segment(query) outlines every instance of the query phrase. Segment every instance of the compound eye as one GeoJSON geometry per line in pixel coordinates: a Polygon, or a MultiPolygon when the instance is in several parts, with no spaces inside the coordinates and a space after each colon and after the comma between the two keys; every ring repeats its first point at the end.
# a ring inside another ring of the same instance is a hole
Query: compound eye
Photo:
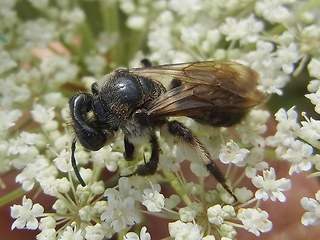
{"type": "Polygon", "coordinates": [[[69,106],[73,123],[73,127],[79,141],[83,146],[85,148],[92,151],[96,151],[103,147],[107,142],[111,138],[113,138],[113,132],[107,129],[103,128],[101,124],[95,119],[90,119],[88,116],[88,112],[93,110],[92,108],[92,104],[94,100],[92,95],[90,94],[81,93],[70,98],[69,102],[69,106]]]}
{"type": "Polygon", "coordinates": [[[92,106],[96,121],[102,123],[106,123],[107,119],[105,111],[100,101],[96,100],[94,102],[93,100],[92,106]]]}

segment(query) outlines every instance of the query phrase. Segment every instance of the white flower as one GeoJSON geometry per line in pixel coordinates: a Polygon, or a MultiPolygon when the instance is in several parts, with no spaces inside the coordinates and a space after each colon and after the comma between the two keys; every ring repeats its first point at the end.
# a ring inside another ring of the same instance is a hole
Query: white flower
{"type": "Polygon", "coordinates": [[[107,222],[111,222],[111,226],[115,232],[123,231],[127,226],[131,226],[135,224],[140,222],[140,217],[138,209],[136,206],[136,201],[139,197],[139,193],[137,190],[133,189],[127,177],[122,177],[119,181],[119,191],[115,189],[108,188],[104,194],[108,199],[108,204],[106,209],[101,215],[101,220],[107,222]]]}
{"type": "Polygon", "coordinates": [[[264,161],[264,148],[260,147],[254,147],[250,149],[250,152],[246,158],[246,162],[245,175],[249,178],[251,178],[257,174],[257,171],[261,171],[268,168],[268,163],[264,161]]]}
{"type": "Polygon", "coordinates": [[[11,217],[16,219],[13,223],[11,227],[11,229],[17,228],[21,229],[25,227],[32,230],[36,229],[38,226],[38,220],[35,218],[42,215],[44,211],[44,208],[39,204],[38,203],[33,205],[32,201],[31,199],[27,199],[25,195],[24,196],[22,200],[22,206],[20,205],[14,205],[10,207],[11,209],[11,217]]]}
{"type": "MultiPolygon", "coordinates": [[[[277,42],[280,46],[283,45],[287,46],[294,42],[295,42],[295,36],[293,32],[288,29],[288,30],[283,31],[281,35],[277,36],[277,42]]],[[[300,49],[300,44],[299,47],[300,49]]]]}
{"type": "Polygon", "coordinates": [[[315,80],[311,80],[308,85],[307,88],[309,92],[313,93],[317,91],[320,87],[320,80],[318,79],[313,79],[315,80]]]}
{"type": "Polygon", "coordinates": [[[50,80],[50,84],[48,84],[48,87],[53,88],[57,87],[66,82],[76,78],[79,68],[77,65],[70,63],[70,59],[64,56],[60,56],[56,55],[57,56],[54,56],[43,58],[41,63],[39,67],[44,76],[45,79],[50,80]]]}
{"type": "Polygon", "coordinates": [[[25,85],[20,86],[15,83],[14,79],[12,79],[6,78],[5,80],[1,79],[1,86],[0,90],[1,96],[1,106],[8,109],[11,109],[14,102],[23,102],[27,100],[30,96],[30,92],[29,88],[25,85]]]}
{"type": "Polygon", "coordinates": [[[226,205],[222,207],[221,206],[220,204],[215,204],[217,205],[212,206],[207,210],[207,214],[209,222],[214,224],[218,226],[222,225],[224,223],[224,219],[232,217],[236,215],[234,208],[230,205],[226,205]]]}
{"type": "Polygon", "coordinates": [[[261,15],[267,20],[272,23],[280,23],[284,24],[284,23],[288,22],[293,15],[288,7],[283,4],[286,3],[294,2],[294,0],[261,0],[263,1],[258,1],[255,5],[255,10],[257,14],[261,15]]]}
{"type": "Polygon", "coordinates": [[[140,237],[135,233],[134,232],[130,232],[125,235],[123,239],[124,240],[151,240],[151,236],[150,235],[147,231],[147,229],[145,226],[141,228],[140,233],[140,237]]]}
{"type": "Polygon", "coordinates": [[[277,130],[289,131],[290,132],[296,133],[297,129],[298,131],[300,127],[297,121],[298,114],[295,109],[295,106],[293,106],[288,111],[284,111],[286,110],[282,108],[275,114],[276,119],[279,123],[277,127],[277,130]]]}
{"type": "Polygon", "coordinates": [[[110,223],[104,222],[100,223],[98,223],[93,226],[88,226],[84,229],[86,230],[85,239],[90,240],[102,240],[107,238],[111,238],[114,233],[113,229],[111,228],[110,223]]]}
{"type": "Polygon", "coordinates": [[[124,199],[117,199],[113,197],[108,197],[108,205],[106,211],[104,211],[101,215],[101,220],[112,223],[111,224],[112,229],[113,228],[115,232],[119,232],[122,231],[128,227],[126,226],[131,226],[137,223],[140,223],[140,217],[138,207],[137,209],[135,205],[135,201],[132,197],[128,197],[124,199]]]}
{"type": "MultiPolygon", "coordinates": [[[[65,146],[71,146],[72,142],[72,140],[71,136],[67,134],[64,134],[59,136],[54,139],[54,143],[53,147],[54,151],[60,152],[61,151],[67,147],[65,146]]],[[[76,153],[77,155],[79,151],[77,151],[76,153]]]]}
{"type": "Polygon", "coordinates": [[[65,149],[63,149],[59,154],[53,161],[54,161],[58,169],[62,172],[68,172],[73,171],[73,168],[71,162],[71,157],[70,152],[65,149]]]}
{"type": "Polygon", "coordinates": [[[85,57],[85,63],[89,71],[93,73],[94,74],[100,74],[104,71],[106,66],[106,62],[104,57],[100,55],[89,55],[85,57]]]}
{"type": "Polygon", "coordinates": [[[97,51],[101,54],[106,54],[111,47],[115,44],[119,36],[119,33],[117,32],[108,32],[102,31],[104,32],[100,32],[97,40],[96,45],[97,51]]]}
{"type": "Polygon", "coordinates": [[[157,61],[160,63],[162,63],[166,62],[168,53],[172,52],[171,48],[173,48],[171,41],[172,36],[171,29],[169,26],[165,25],[164,26],[158,27],[153,30],[150,31],[148,35],[148,46],[152,51],[153,52],[150,56],[150,60],[157,61]],[[159,36],[163,36],[163,38],[159,38],[159,36]]]}
{"type": "Polygon", "coordinates": [[[98,214],[101,215],[101,213],[103,213],[107,208],[107,201],[103,200],[95,202],[94,206],[92,207],[94,207],[94,211],[98,214]]]}
{"type": "Polygon", "coordinates": [[[281,66],[278,60],[273,53],[275,47],[274,47],[273,43],[260,40],[258,40],[256,44],[256,50],[250,51],[244,56],[242,58],[246,64],[250,66],[255,70],[259,72],[261,81],[259,83],[261,84],[260,89],[270,94],[275,93],[281,95],[283,90],[281,90],[290,79],[289,76],[282,71],[281,66]]]}
{"type": "Polygon", "coordinates": [[[124,13],[128,15],[133,13],[135,11],[136,7],[137,7],[135,3],[131,1],[120,1],[120,8],[124,13]]]}
{"type": "Polygon", "coordinates": [[[25,132],[21,132],[20,136],[25,144],[30,145],[36,145],[40,147],[44,145],[44,139],[43,135],[34,133],[25,132]]]}
{"type": "Polygon", "coordinates": [[[71,185],[71,184],[66,178],[58,179],[57,179],[51,176],[50,177],[46,176],[48,177],[42,179],[39,181],[42,188],[45,193],[51,196],[58,196],[58,193],[65,193],[69,192],[71,185]]]}
{"type": "Polygon", "coordinates": [[[17,63],[14,59],[10,57],[9,53],[3,49],[1,49],[0,54],[0,74],[1,74],[7,71],[16,67],[17,67],[18,64],[17,63]]]}
{"type": "Polygon", "coordinates": [[[96,181],[91,184],[90,187],[91,192],[95,194],[95,195],[99,195],[103,193],[105,190],[104,182],[102,180],[97,182],[96,181]]]}
{"type": "Polygon", "coordinates": [[[201,226],[198,225],[194,223],[183,223],[182,221],[178,220],[175,222],[173,222],[169,223],[169,232],[170,236],[177,240],[200,240],[202,235],[201,234],[201,226]]]}
{"type": "Polygon", "coordinates": [[[320,113],[320,88],[314,93],[306,94],[305,97],[309,99],[310,99],[311,103],[316,106],[314,107],[316,108],[314,108],[317,113],[320,113]]]}
{"type": "Polygon", "coordinates": [[[32,6],[32,7],[43,10],[48,7],[48,4],[49,0],[42,0],[38,1],[34,0],[28,0],[28,1],[32,6]]]}
{"type": "Polygon", "coordinates": [[[298,113],[296,111],[294,106],[287,111],[285,111],[282,107],[275,115],[278,122],[276,135],[268,137],[266,141],[267,141],[268,145],[276,147],[276,153],[278,157],[280,157],[285,153],[287,149],[291,147],[291,146],[295,140],[295,139],[299,134],[300,126],[297,122],[298,113]]]}
{"type": "Polygon", "coordinates": [[[0,131],[6,131],[11,127],[15,125],[15,121],[19,119],[17,118],[20,118],[22,114],[21,110],[9,110],[11,111],[1,108],[0,111],[0,131]]]}
{"type": "Polygon", "coordinates": [[[221,34],[219,30],[217,29],[208,29],[210,30],[206,30],[205,34],[205,38],[201,43],[201,48],[204,52],[209,53],[212,51],[213,46],[217,45],[221,39],[221,34]]]}
{"type": "MultiPolygon", "coordinates": [[[[195,162],[191,162],[190,165],[190,170],[198,177],[206,177],[210,175],[210,174],[206,168],[202,163],[195,162]]],[[[183,157],[182,159],[184,159],[183,157]]]]}
{"type": "Polygon", "coordinates": [[[38,18],[38,19],[26,21],[22,22],[22,24],[18,25],[18,31],[20,35],[20,39],[21,37],[23,39],[25,43],[25,47],[33,47],[37,46],[42,47],[47,46],[48,42],[53,40],[59,31],[57,29],[56,23],[47,19],[43,18],[38,18]],[[43,26],[40,29],[39,26],[43,26]]]}
{"type": "Polygon", "coordinates": [[[147,18],[145,16],[139,15],[133,15],[128,18],[126,23],[129,28],[136,30],[140,30],[144,28],[147,22],[147,18]]]}
{"type": "Polygon", "coordinates": [[[154,184],[156,185],[152,185],[152,189],[144,189],[142,198],[143,198],[142,204],[147,207],[148,211],[153,212],[159,212],[164,208],[165,202],[165,197],[160,192],[161,188],[159,184],[154,184]]]}
{"type": "Polygon", "coordinates": [[[164,153],[160,155],[159,166],[162,169],[166,171],[177,172],[180,168],[180,163],[185,159],[185,155],[183,149],[178,146],[177,146],[170,142],[170,137],[167,137],[164,132],[161,131],[161,136],[162,136],[168,141],[163,143],[161,148],[163,152],[164,153]]]}
{"type": "Polygon", "coordinates": [[[95,163],[99,164],[104,167],[106,167],[108,171],[114,172],[117,170],[119,161],[123,160],[123,153],[118,152],[116,151],[112,151],[112,150],[111,146],[106,146],[97,151],[91,152],[92,158],[95,163]]]}
{"type": "MultiPolygon", "coordinates": [[[[313,62],[313,60],[312,59],[319,59],[319,54],[313,54],[315,48],[316,50],[317,48],[318,40],[320,36],[320,29],[319,25],[315,22],[314,23],[315,19],[312,19],[309,24],[302,29],[301,33],[301,37],[303,40],[300,47],[301,51],[305,53],[309,53],[313,57],[309,63],[308,66],[311,62],[311,67],[307,66],[310,76],[314,77],[316,76],[320,76],[319,74],[319,70],[318,65],[319,67],[319,61],[313,62]]],[[[314,16],[316,15],[312,14],[312,18],[316,17],[314,16]]]]}
{"type": "Polygon", "coordinates": [[[255,19],[253,14],[248,17],[249,18],[243,19],[239,19],[228,17],[225,19],[226,23],[220,26],[220,32],[226,35],[226,40],[229,41],[235,40],[239,40],[241,45],[244,45],[250,43],[256,42],[258,38],[258,33],[262,31],[264,26],[262,22],[255,19]]]}
{"type": "Polygon", "coordinates": [[[43,106],[39,104],[36,104],[31,112],[33,119],[37,122],[41,123],[44,130],[45,129],[47,131],[52,131],[57,129],[58,127],[58,122],[52,119],[55,117],[54,107],[46,108],[43,106]]]}
{"type": "MultiPolygon", "coordinates": [[[[314,154],[316,155],[311,156],[311,161],[314,165],[315,169],[318,171],[320,171],[320,155],[318,154],[314,154]]],[[[318,174],[320,173],[315,173],[318,174]]]]}
{"type": "Polygon", "coordinates": [[[176,207],[181,201],[181,199],[178,195],[174,194],[172,194],[169,198],[165,198],[165,205],[166,209],[172,209],[176,207]]]}
{"type": "MultiPolygon", "coordinates": [[[[274,157],[272,148],[265,148],[266,144],[275,147],[277,156],[292,163],[291,173],[307,170],[313,166],[320,170],[320,154],[316,153],[320,146],[320,121],[311,118],[299,124],[298,115],[294,108],[287,111],[282,108],[276,115],[278,123],[276,135],[265,140],[269,111],[253,109],[238,125],[231,129],[215,129],[208,127],[199,127],[190,119],[185,121],[207,148],[213,159],[220,157],[223,162],[245,167],[245,171],[236,183],[246,174],[258,188],[255,198],[252,192],[244,187],[233,190],[239,201],[235,204],[233,198],[219,183],[216,190],[204,191],[204,176],[209,174],[202,163],[191,163],[190,168],[198,179],[192,182],[188,172],[180,170],[179,163],[185,159],[200,159],[206,152],[200,156],[187,144],[183,148],[167,141],[161,133],[159,139],[159,167],[162,175],[152,177],[153,185],[142,177],[120,178],[118,185],[106,190],[103,181],[98,180],[104,167],[113,172],[119,169],[121,175],[125,175],[147,151],[145,158],[149,160],[150,144],[135,147],[137,159],[130,163],[123,161],[123,133],[111,144],[95,152],[86,151],[78,145],[76,158],[79,166],[90,162],[90,168],[78,168],[87,185],[83,187],[77,184],[70,162],[70,150],[71,140],[66,127],[71,120],[67,102],[72,91],[90,92],[91,83],[98,80],[104,72],[117,68],[131,66],[141,58],[147,57],[156,64],[211,60],[237,60],[259,72],[258,88],[268,93],[282,94],[285,85],[292,79],[293,68],[298,67],[295,73],[306,72],[306,64],[308,69],[307,80],[314,79],[309,85],[309,97],[320,114],[320,79],[319,38],[320,34],[318,10],[305,8],[308,4],[294,0],[261,0],[257,1],[225,0],[182,0],[166,1],[131,0],[107,1],[102,2],[102,20],[110,19],[106,12],[122,11],[113,16],[115,20],[97,27],[94,20],[100,18],[86,12],[81,4],[58,0],[52,5],[49,0],[27,0],[36,10],[32,18],[20,18],[22,9],[16,8],[18,0],[0,1],[0,19],[7,20],[1,22],[0,44],[0,74],[3,79],[0,91],[0,136],[5,138],[0,141],[1,170],[8,171],[11,166],[21,171],[16,180],[21,183],[24,190],[30,190],[37,182],[44,193],[58,198],[52,207],[55,212],[44,214],[39,205],[12,207],[12,216],[18,216],[12,228],[25,227],[32,229],[38,227],[36,217],[41,217],[37,239],[77,239],[100,240],[111,238],[117,231],[120,238],[135,240],[150,240],[150,235],[144,226],[135,233],[130,232],[145,214],[174,219],[168,226],[171,239],[186,240],[213,239],[230,240],[236,237],[236,228],[245,228],[257,235],[271,229],[272,225],[266,212],[259,209],[239,209],[257,199],[285,200],[283,192],[291,186],[288,179],[276,179],[274,169],[270,169],[264,158],[274,157]],[[166,182],[172,180],[174,193],[166,199],[156,181],[166,182]],[[52,146],[57,153],[55,157],[46,146],[52,146]],[[118,31],[120,26],[126,26],[128,31],[118,31]],[[226,139],[227,144],[221,148],[221,139],[226,139]],[[57,179],[58,169],[65,175],[57,179]],[[268,169],[260,177],[256,172],[268,169]],[[235,142],[228,141],[235,137],[235,142]],[[90,24],[83,24],[84,20],[90,24]]],[[[302,220],[305,225],[319,223],[319,197],[317,192],[316,199],[305,199],[300,202],[307,210],[302,220]]],[[[85,118],[90,118],[92,125],[97,124],[89,104],[85,118]]],[[[235,173],[231,167],[226,173],[235,173]]],[[[250,93],[242,95],[250,98],[250,93]]],[[[312,3],[318,0],[306,0],[312,3]]]]}
{"type": "Polygon", "coordinates": [[[66,22],[70,24],[70,23],[73,24],[81,23],[84,19],[85,21],[85,14],[84,10],[77,7],[74,7],[73,9],[66,11],[62,11],[61,14],[60,18],[61,20],[66,22]]]}
{"type": "Polygon", "coordinates": [[[80,209],[79,210],[79,216],[82,221],[90,222],[95,215],[95,212],[93,211],[93,207],[89,205],[87,205],[85,206],[80,209]]]}
{"type": "Polygon", "coordinates": [[[243,203],[247,201],[253,197],[253,193],[252,191],[247,189],[246,187],[241,187],[243,188],[236,188],[234,189],[234,193],[240,203],[243,203]]]}
{"type": "Polygon", "coordinates": [[[263,177],[261,176],[257,176],[252,178],[252,183],[258,188],[260,188],[256,191],[255,195],[257,199],[263,199],[265,202],[269,197],[274,202],[277,198],[280,202],[284,202],[286,200],[285,195],[281,192],[284,191],[289,190],[291,187],[291,181],[288,179],[282,178],[278,180],[276,180],[275,170],[271,166],[270,170],[264,170],[263,173],[263,177]]]}
{"type": "Polygon", "coordinates": [[[8,2],[3,2],[0,4],[1,10],[0,14],[1,18],[6,19],[6,21],[2,21],[1,24],[1,28],[4,29],[10,29],[17,24],[18,18],[17,13],[15,8],[16,4],[16,2],[15,1],[12,1],[8,2]]]}
{"type": "Polygon", "coordinates": [[[219,228],[219,232],[221,232],[221,236],[222,236],[221,240],[224,239],[228,240],[230,239],[234,239],[237,234],[237,233],[234,227],[230,224],[224,223],[226,224],[222,224],[219,228]]]}
{"type": "Polygon", "coordinates": [[[53,204],[52,208],[59,214],[66,214],[69,210],[70,205],[68,205],[68,202],[64,201],[61,199],[57,199],[55,203],[53,204]]]}
{"type": "Polygon", "coordinates": [[[224,202],[230,204],[234,202],[235,200],[233,196],[222,186],[223,185],[219,183],[216,185],[216,189],[219,193],[219,198],[224,202]]]}
{"type": "Polygon", "coordinates": [[[300,58],[298,50],[297,44],[293,42],[291,42],[289,46],[280,46],[277,50],[277,55],[283,70],[286,74],[291,74],[294,70],[294,63],[296,63],[300,58]]]}
{"type": "MultiPolygon", "coordinates": [[[[91,186],[91,184],[93,180],[92,177],[93,179],[93,170],[90,168],[85,168],[81,167],[79,170],[80,174],[83,179],[85,183],[90,183],[90,184],[91,186]]],[[[87,186],[83,187],[80,185],[77,186],[81,189],[80,192],[83,190],[84,190],[84,195],[88,194],[87,193],[87,190],[90,190],[90,188],[87,189],[87,186]]],[[[88,187],[92,187],[90,186],[88,184],[88,187]]]]}
{"type": "Polygon", "coordinates": [[[107,188],[104,194],[105,197],[108,197],[108,199],[112,198],[117,199],[124,199],[127,197],[133,197],[134,199],[138,199],[140,198],[140,194],[139,191],[133,188],[129,180],[129,178],[125,177],[121,177],[119,180],[118,185],[118,189],[120,190],[117,190],[113,188],[107,188]]]}
{"type": "Polygon", "coordinates": [[[317,147],[318,141],[320,138],[320,121],[312,118],[309,119],[305,114],[302,115],[305,117],[306,121],[301,121],[302,127],[300,128],[300,132],[299,136],[306,141],[311,144],[317,147]]]}
{"type": "Polygon", "coordinates": [[[40,181],[45,178],[51,177],[55,177],[57,175],[57,171],[55,167],[49,163],[49,161],[45,158],[43,156],[39,155],[34,163],[30,163],[23,169],[21,173],[19,173],[16,177],[16,182],[18,182],[22,184],[22,188],[26,191],[30,191],[33,187],[35,183],[35,180],[40,181]]]}
{"type": "Polygon", "coordinates": [[[241,141],[246,144],[251,144],[254,146],[264,147],[265,145],[265,139],[261,136],[267,129],[266,122],[270,115],[271,114],[267,111],[258,109],[252,109],[241,123],[236,126],[236,128],[241,137],[241,141]]]}
{"type": "Polygon", "coordinates": [[[272,228],[272,223],[269,219],[268,221],[268,216],[269,216],[267,212],[260,209],[251,209],[249,208],[247,209],[242,208],[238,210],[238,212],[237,217],[241,220],[243,224],[245,229],[251,232],[257,236],[261,236],[259,231],[264,232],[270,231],[272,228]]]}
{"type": "Polygon", "coordinates": [[[310,170],[312,166],[311,161],[311,157],[313,153],[313,147],[310,145],[301,141],[297,140],[296,140],[288,150],[281,157],[286,160],[292,163],[291,167],[290,168],[289,173],[291,176],[294,172],[298,173],[302,171],[306,171],[310,170]]]}
{"type": "Polygon", "coordinates": [[[40,219],[39,229],[43,231],[43,230],[48,229],[54,229],[56,226],[56,221],[52,216],[48,216],[40,219]]]}
{"type": "Polygon", "coordinates": [[[309,72],[310,76],[320,79],[320,59],[314,58],[312,58],[307,67],[309,72]]]}
{"type": "Polygon", "coordinates": [[[58,108],[64,108],[66,105],[67,100],[65,96],[63,96],[61,92],[49,92],[44,95],[45,105],[46,106],[50,106],[58,108]]]}
{"type": "Polygon", "coordinates": [[[189,15],[191,11],[194,15],[197,11],[201,10],[203,6],[202,1],[198,0],[177,0],[175,1],[170,1],[169,4],[169,8],[174,11],[181,15],[189,15]]]}
{"type": "Polygon", "coordinates": [[[78,230],[74,227],[73,229],[71,226],[67,226],[62,233],[59,238],[61,240],[71,240],[69,239],[76,240],[82,240],[84,239],[81,232],[83,231],[80,229],[78,230]]]}
{"type": "Polygon", "coordinates": [[[307,226],[310,225],[315,225],[319,224],[320,220],[320,189],[315,195],[315,197],[316,199],[304,197],[300,201],[303,208],[309,212],[304,213],[301,219],[302,224],[307,226]]]}
{"type": "Polygon", "coordinates": [[[181,40],[184,41],[186,45],[194,46],[198,45],[200,41],[203,37],[205,30],[203,25],[197,24],[198,25],[189,26],[185,26],[181,27],[180,32],[181,30],[181,40]]]}
{"type": "Polygon", "coordinates": [[[54,229],[44,229],[46,230],[42,230],[36,237],[37,240],[54,240],[58,239],[56,237],[56,230],[54,229]]]}
{"type": "Polygon", "coordinates": [[[233,163],[237,166],[244,166],[245,164],[245,159],[250,150],[243,148],[240,149],[238,145],[233,141],[229,141],[226,145],[223,145],[220,151],[219,157],[221,161],[222,162],[226,164],[233,163]]]}
{"type": "Polygon", "coordinates": [[[202,213],[203,211],[203,207],[200,203],[194,202],[192,204],[185,207],[179,209],[179,213],[180,219],[181,220],[184,222],[190,222],[194,221],[197,215],[202,213]]]}
{"type": "Polygon", "coordinates": [[[35,104],[33,109],[31,112],[33,119],[37,122],[44,124],[49,121],[52,121],[55,116],[54,107],[52,107],[48,108],[48,109],[43,106],[39,104],[35,104]]]}

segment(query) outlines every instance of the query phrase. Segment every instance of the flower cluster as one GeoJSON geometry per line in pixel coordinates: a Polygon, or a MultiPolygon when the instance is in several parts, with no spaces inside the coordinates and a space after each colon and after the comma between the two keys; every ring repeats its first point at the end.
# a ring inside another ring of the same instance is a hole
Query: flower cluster
{"type": "MultiPolygon", "coordinates": [[[[320,120],[316,119],[320,111],[320,6],[317,0],[251,0],[245,1],[221,0],[147,0],[81,1],[21,1],[0,1],[0,17],[6,21],[0,21],[0,119],[0,172],[5,173],[12,169],[18,170],[15,180],[27,194],[22,197],[21,191],[14,191],[10,198],[22,198],[22,204],[11,206],[12,229],[39,229],[38,239],[75,239],[100,240],[110,238],[117,234],[119,238],[149,240],[167,231],[172,239],[221,239],[225,240],[236,239],[239,229],[247,230],[248,238],[270,231],[273,225],[262,203],[286,202],[286,191],[293,187],[290,178],[299,173],[314,170],[311,176],[320,176],[320,120]],[[316,110],[314,114],[303,112],[300,120],[295,99],[291,99],[290,108],[281,107],[272,112],[272,98],[269,106],[258,106],[247,113],[244,119],[232,128],[214,128],[200,124],[189,118],[179,118],[206,148],[213,159],[220,159],[219,166],[226,165],[225,177],[234,197],[220,183],[215,187],[205,181],[209,174],[203,163],[195,161],[186,169],[182,161],[196,158],[194,150],[187,146],[182,146],[163,129],[157,129],[160,149],[159,169],[156,174],[146,177],[136,176],[124,177],[149,158],[150,148],[147,144],[137,148],[133,161],[124,161],[123,133],[119,132],[112,143],[95,152],[88,152],[78,144],[75,154],[80,174],[86,183],[83,187],[78,182],[71,163],[73,133],[67,99],[77,92],[89,92],[93,82],[104,80],[103,75],[120,67],[137,67],[141,59],[146,57],[158,64],[212,60],[222,61],[231,60],[247,65],[259,73],[258,89],[270,95],[286,96],[284,88],[292,79],[308,81],[306,98],[316,110]],[[161,229],[154,233],[143,218],[147,215],[168,220],[168,231],[161,229]],[[36,198],[31,199],[28,193],[34,189],[55,199],[52,209],[45,209],[36,198]],[[282,177],[267,160],[284,161],[289,164],[288,177],[282,177]],[[105,176],[105,170],[118,173],[105,176]],[[253,186],[244,186],[244,180],[251,182],[253,186]]],[[[303,225],[317,225],[320,221],[320,189],[313,198],[306,196],[301,199],[301,207],[307,210],[300,219],[303,225]]],[[[5,177],[0,178],[0,185],[4,187],[5,177]]]]}

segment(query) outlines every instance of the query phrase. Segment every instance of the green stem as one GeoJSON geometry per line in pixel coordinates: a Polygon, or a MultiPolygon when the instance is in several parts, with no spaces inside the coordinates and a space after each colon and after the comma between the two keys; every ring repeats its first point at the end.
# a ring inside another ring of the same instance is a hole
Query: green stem
{"type": "Polygon", "coordinates": [[[167,171],[162,172],[164,173],[166,179],[170,184],[175,191],[187,205],[191,205],[191,201],[189,197],[187,192],[186,192],[184,188],[177,179],[175,175],[171,172],[167,171]]]}
{"type": "Polygon", "coordinates": [[[264,157],[268,159],[273,160],[277,159],[276,153],[275,153],[274,149],[270,149],[266,148],[264,150],[264,157]]]}
{"type": "Polygon", "coordinates": [[[16,189],[0,198],[0,207],[1,207],[18,198],[22,196],[26,193],[22,188],[17,188],[19,189],[16,189]]]}
{"type": "Polygon", "coordinates": [[[309,11],[315,9],[320,6],[320,1],[318,0],[313,0],[309,1],[303,6],[298,10],[298,14],[301,14],[307,11],[309,11]]]}
{"type": "Polygon", "coordinates": [[[82,45],[81,43],[82,48],[81,51],[84,56],[88,54],[92,49],[95,49],[95,37],[88,23],[84,21],[79,27],[79,33],[81,33],[81,37],[82,45]]]}
{"type": "Polygon", "coordinates": [[[121,22],[120,24],[121,19],[117,3],[116,1],[101,1],[101,10],[100,8],[102,19],[102,24],[105,31],[111,33],[116,33],[118,34],[118,38],[115,45],[110,49],[110,53],[113,64],[114,62],[116,66],[122,65],[126,65],[125,56],[124,45],[124,41],[122,37],[122,31],[121,22]]]}
{"type": "Polygon", "coordinates": [[[129,60],[133,58],[137,52],[138,51],[142,49],[142,46],[145,41],[146,37],[147,31],[141,31],[133,30],[129,30],[126,36],[129,36],[125,39],[127,39],[126,44],[128,50],[126,56],[127,59],[129,60]]]}

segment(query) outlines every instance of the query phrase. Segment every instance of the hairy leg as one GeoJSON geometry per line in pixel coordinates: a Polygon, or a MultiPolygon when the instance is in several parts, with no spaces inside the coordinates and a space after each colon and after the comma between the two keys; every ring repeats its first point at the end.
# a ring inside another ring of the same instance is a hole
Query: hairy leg
{"type": "Polygon", "coordinates": [[[230,189],[227,184],[227,182],[222,172],[221,171],[212,159],[209,153],[199,140],[199,139],[194,136],[191,130],[186,127],[186,126],[179,122],[174,120],[175,121],[169,121],[167,124],[168,129],[169,133],[175,136],[179,137],[181,142],[185,143],[195,150],[197,154],[201,159],[204,163],[209,172],[213,175],[226,190],[237,200],[237,199],[233,193],[230,189]]]}
{"type": "MultiPolygon", "coordinates": [[[[155,134],[153,132],[150,137],[150,141],[152,151],[151,152],[151,156],[148,162],[145,162],[145,164],[139,164],[135,172],[126,176],[131,176],[136,174],[141,176],[145,176],[154,174],[157,170],[158,165],[159,161],[159,145],[158,140],[155,134]]],[[[128,154],[128,152],[125,153],[125,156],[129,154],[130,156],[130,150],[128,154]]],[[[128,149],[131,149],[131,146],[129,145],[130,147],[125,151],[128,151],[128,149]]],[[[131,143],[130,144],[133,146],[131,143]]],[[[129,160],[131,159],[126,159],[129,160]]]]}
{"type": "Polygon", "coordinates": [[[129,141],[127,137],[125,137],[124,140],[124,147],[125,149],[124,156],[127,161],[131,161],[133,159],[134,153],[134,149],[135,149],[133,144],[129,141]]]}

